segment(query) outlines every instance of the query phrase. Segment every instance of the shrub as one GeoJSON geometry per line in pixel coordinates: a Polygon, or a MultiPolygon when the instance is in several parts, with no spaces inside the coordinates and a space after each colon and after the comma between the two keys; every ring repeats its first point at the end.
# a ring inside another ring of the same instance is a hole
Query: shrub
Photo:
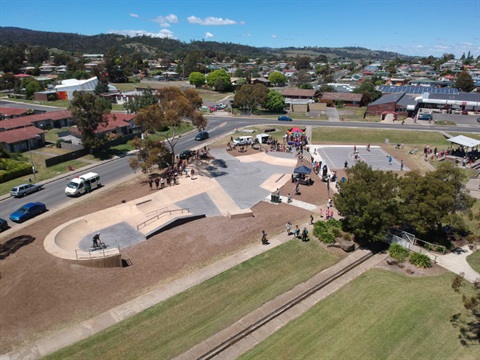
{"type": "Polygon", "coordinates": [[[446,250],[445,246],[439,245],[438,244],[435,248],[435,251],[443,253],[447,252],[446,251],[446,250]]]}
{"type": "Polygon", "coordinates": [[[328,232],[324,232],[319,238],[319,240],[327,244],[333,244],[336,242],[335,237],[332,233],[328,232]]]}
{"type": "Polygon", "coordinates": [[[335,228],[330,229],[330,233],[335,236],[335,238],[341,237],[342,233],[341,229],[339,229],[335,227],[335,228]]]}
{"type": "Polygon", "coordinates": [[[388,251],[390,256],[395,259],[399,262],[403,262],[407,259],[409,255],[409,251],[408,250],[397,243],[392,243],[394,244],[391,244],[388,251]]]}
{"type": "Polygon", "coordinates": [[[430,268],[432,265],[431,259],[426,255],[418,253],[412,253],[409,260],[411,264],[412,264],[419,267],[426,268],[430,268]]]}

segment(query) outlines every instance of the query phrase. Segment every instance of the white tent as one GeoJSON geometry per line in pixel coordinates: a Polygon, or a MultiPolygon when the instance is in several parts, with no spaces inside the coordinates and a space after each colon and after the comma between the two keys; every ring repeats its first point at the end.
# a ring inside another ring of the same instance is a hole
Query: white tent
{"type": "Polygon", "coordinates": [[[55,86],[56,93],[64,93],[67,95],[60,97],[65,99],[72,100],[73,98],[73,92],[76,91],[94,92],[95,89],[98,83],[97,77],[93,77],[87,80],[83,80],[71,79],[63,80],[60,85],[55,86]]]}
{"type": "Polygon", "coordinates": [[[480,145],[480,141],[475,139],[471,138],[461,135],[447,139],[449,141],[453,143],[461,145],[467,147],[471,148],[476,146],[480,145]]]}

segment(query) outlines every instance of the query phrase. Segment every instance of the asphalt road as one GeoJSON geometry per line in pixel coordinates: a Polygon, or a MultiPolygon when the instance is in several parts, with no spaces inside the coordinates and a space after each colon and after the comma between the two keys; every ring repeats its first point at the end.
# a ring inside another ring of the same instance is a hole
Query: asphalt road
{"type": "MultiPolygon", "coordinates": [[[[13,230],[20,225],[10,222],[9,215],[14,211],[27,202],[39,201],[45,203],[50,211],[62,206],[73,204],[79,199],[67,197],[64,192],[66,186],[70,179],[85,172],[92,171],[100,174],[103,187],[121,180],[133,172],[128,163],[129,156],[125,157],[100,163],[91,169],[77,171],[59,179],[46,183],[43,190],[20,199],[8,198],[0,201],[0,217],[8,221],[13,230]]],[[[228,117],[211,115],[206,129],[210,135],[210,139],[224,136],[235,129],[251,125],[257,125],[272,124],[272,127],[279,123],[275,120],[247,117],[228,117]]],[[[304,120],[296,120],[291,123],[282,123],[282,125],[293,124],[297,126],[304,127],[309,125],[333,127],[348,127],[378,129],[412,129],[419,130],[420,125],[416,124],[409,125],[393,124],[363,123],[335,122],[304,120]]],[[[175,150],[177,154],[184,150],[195,148],[207,143],[194,140],[195,132],[181,136],[177,144],[175,150]]],[[[480,132],[480,126],[460,125],[456,127],[435,126],[421,127],[421,130],[453,131],[466,133],[480,132]]],[[[463,119],[467,120],[465,115],[457,115],[463,119]]]]}

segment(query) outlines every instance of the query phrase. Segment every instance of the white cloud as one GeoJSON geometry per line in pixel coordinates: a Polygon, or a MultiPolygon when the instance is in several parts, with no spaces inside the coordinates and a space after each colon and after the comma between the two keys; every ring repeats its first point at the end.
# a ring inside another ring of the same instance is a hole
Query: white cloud
{"type": "Polygon", "coordinates": [[[206,38],[213,38],[214,36],[212,33],[208,32],[206,32],[205,37],[206,38]]]}
{"type": "Polygon", "coordinates": [[[178,18],[176,15],[170,14],[166,16],[159,16],[151,20],[156,23],[157,23],[162,27],[170,27],[170,24],[174,24],[178,23],[178,18]]]}
{"type": "Polygon", "coordinates": [[[272,34],[272,38],[278,38],[278,35],[272,34]]]}
{"type": "Polygon", "coordinates": [[[245,34],[240,34],[241,37],[250,37],[253,35],[250,33],[243,33],[245,34]]]}
{"type": "Polygon", "coordinates": [[[134,13],[130,13],[130,16],[135,18],[139,18],[139,15],[134,13]]]}
{"type": "Polygon", "coordinates": [[[154,38],[167,38],[176,39],[173,32],[164,28],[157,33],[148,32],[143,30],[110,30],[109,33],[122,35],[130,37],[141,36],[146,36],[154,38]]]}
{"type": "Polygon", "coordinates": [[[233,20],[214,17],[207,17],[203,19],[193,16],[191,16],[187,18],[187,19],[189,23],[194,24],[212,26],[234,25],[238,24],[237,23],[237,22],[233,20]]]}

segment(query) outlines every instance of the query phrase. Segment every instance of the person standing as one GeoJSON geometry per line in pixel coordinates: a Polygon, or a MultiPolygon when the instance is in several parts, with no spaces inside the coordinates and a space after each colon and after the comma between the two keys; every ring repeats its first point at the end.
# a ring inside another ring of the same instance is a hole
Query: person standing
{"type": "Polygon", "coordinates": [[[347,169],[348,167],[348,161],[345,161],[344,165],[344,169],[347,169]]]}
{"type": "Polygon", "coordinates": [[[307,241],[308,237],[308,231],[305,226],[302,232],[302,241],[305,242],[307,241]]]}
{"type": "Polygon", "coordinates": [[[402,161],[401,159],[400,167],[400,171],[403,171],[404,165],[403,159],[402,161]]]}
{"type": "Polygon", "coordinates": [[[313,225],[314,223],[314,219],[313,214],[310,214],[310,225],[313,225]]]}
{"type": "Polygon", "coordinates": [[[269,244],[267,239],[267,235],[265,231],[266,230],[262,230],[262,243],[263,245],[267,245],[269,244]]]}
{"type": "Polygon", "coordinates": [[[155,180],[155,184],[157,191],[159,188],[160,181],[158,177],[156,177],[155,180]]]}
{"type": "Polygon", "coordinates": [[[100,233],[96,233],[93,237],[92,239],[93,245],[91,246],[95,247],[99,247],[100,235],[100,233]]]}
{"type": "Polygon", "coordinates": [[[288,193],[287,199],[287,203],[291,203],[292,202],[292,198],[290,193],[288,193]]]}
{"type": "Polygon", "coordinates": [[[150,190],[154,189],[153,188],[153,181],[150,177],[149,182],[148,180],[150,190]]]}
{"type": "Polygon", "coordinates": [[[291,229],[292,225],[290,221],[288,221],[286,225],[287,236],[288,235],[292,234],[291,233],[291,229]]]}
{"type": "Polygon", "coordinates": [[[391,155],[388,156],[388,161],[389,165],[392,165],[392,161],[393,159],[391,155]]]}

